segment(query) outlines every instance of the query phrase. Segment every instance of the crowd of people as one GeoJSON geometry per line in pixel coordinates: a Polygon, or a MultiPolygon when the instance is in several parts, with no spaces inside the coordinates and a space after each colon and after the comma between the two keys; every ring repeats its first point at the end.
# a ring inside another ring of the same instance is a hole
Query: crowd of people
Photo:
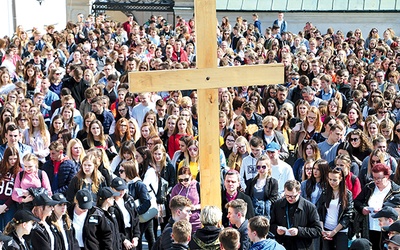
{"type": "Polygon", "coordinates": [[[284,63],[286,81],[278,85],[219,88],[219,137],[221,175],[221,209],[201,205],[200,186],[199,144],[196,90],[149,93],[133,93],[129,91],[128,72],[195,68],[196,64],[195,21],[176,16],[176,25],[171,25],[161,16],[153,16],[143,25],[136,24],[131,14],[121,23],[108,20],[102,13],[97,17],[79,14],[76,22],[68,22],[64,30],[58,31],[50,24],[44,33],[35,28],[30,35],[20,25],[12,36],[0,39],[0,103],[0,230],[4,231],[0,238],[5,249],[142,249],[144,237],[150,249],[345,249],[392,249],[399,248],[400,171],[397,167],[400,156],[400,101],[399,86],[400,54],[399,39],[391,27],[384,31],[382,38],[374,27],[364,39],[360,28],[346,33],[329,28],[325,33],[309,22],[297,33],[289,32],[290,25],[284,19],[284,13],[280,13],[272,25],[264,30],[257,14],[252,14],[251,22],[239,17],[232,23],[224,16],[217,28],[217,60],[220,67],[232,67],[256,64],[284,63]]]}

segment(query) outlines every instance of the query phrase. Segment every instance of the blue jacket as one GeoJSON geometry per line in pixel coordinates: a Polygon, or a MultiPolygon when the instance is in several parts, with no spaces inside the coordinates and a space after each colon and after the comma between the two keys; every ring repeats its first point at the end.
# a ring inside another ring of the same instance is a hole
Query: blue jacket
{"type": "Polygon", "coordinates": [[[270,239],[266,239],[255,243],[250,247],[250,250],[262,250],[266,249],[271,250],[285,250],[285,248],[280,244],[274,240],[270,239]]]}
{"type": "Polygon", "coordinates": [[[106,110],[104,110],[102,114],[96,114],[96,118],[103,124],[104,132],[104,134],[109,134],[109,131],[112,124],[114,120],[114,116],[113,115],[110,111],[106,110]]]}
{"type": "Polygon", "coordinates": [[[54,168],[53,161],[51,160],[47,160],[42,167],[42,170],[45,171],[49,178],[49,179],[53,194],[58,193],[62,193],[65,195],[68,188],[68,186],[72,179],[76,174],[77,170],[73,161],[69,160],[66,160],[62,161],[59,167],[58,173],[57,175],[57,179],[55,179],[54,168]]]}
{"type": "MultiPolygon", "coordinates": [[[[18,142],[18,150],[19,156],[22,163],[22,157],[28,153],[33,153],[33,150],[31,146],[18,142]]],[[[4,155],[4,153],[8,146],[6,145],[8,144],[3,144],[1,145],[0,146],[0,160],[2,160],[4,155]]]]}

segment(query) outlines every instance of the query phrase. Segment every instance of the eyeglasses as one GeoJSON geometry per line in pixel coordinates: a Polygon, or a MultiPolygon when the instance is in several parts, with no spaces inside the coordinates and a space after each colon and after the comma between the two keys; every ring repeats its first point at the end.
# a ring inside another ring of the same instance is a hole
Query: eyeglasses
{"type": "Polygon", "coordinates": [[[185,178],[181,179],[179,179],[177,180],[181,183],[184,182],[188,182],[189,180],[189,178],[185,178]]]}
{"type": "Polygon", "coordinates": [[[288,199],[296,199],[299,194],[293,195],[286,195],[285,193],[285,197],[288,199]]]}
{"type": "Polygon", "coordinates": [[[299,80],[299,78],[292,78],[292,80],[299,80]]]}
{"type": "Polygon", "coordinates": [[[381,181],[385,178],[387,177],[384,176],[382,177],[373,177],[373,181],[376,181],[374,182],[379,181],[380,182],[381,181]]]}
{"type": "Polygon", "coordinates": [[[307,116],[307,119],[312,120],[314,120],[318,118],[316,117],[315,117],[307,116]]]}
{"type": "Polygon", "coordinates": [[[273,127],[264,126],[265,129],[273,130],[273,127]]]}
{"type": "Polygon", "coordinates": [[[126,110],[125,108],[121,109],[118,109],[119,112],[122,112],[126,110]]]}
{"type": "Polygon", "coordinates": [[[121,174],[125,172],[125,170],[124,169],[120,169],[118,172],[121,174]]]}
{"type": "Polygon", "coordinates": [[[386,114],[388,112],[386,111],[380,111],[377,113],[382,114],[386,114]]]}
{"type": "Polygon", "coordinates": [[[235,140],[230,139],[226,139],[226,142],[230,142],[231,143],[235,142],[235,140]]]}
{"type": "Polygon", "coordinates": [[[261,168],[265,170],[267,167],[266,165],[257,165],[256,168],[258,170],[262,169],[261,168]]]}
{"type": "Polygon", "coordinates": [[[359,139],[360,138],[350,138],[350,142],[357,142],[359,139]]]}

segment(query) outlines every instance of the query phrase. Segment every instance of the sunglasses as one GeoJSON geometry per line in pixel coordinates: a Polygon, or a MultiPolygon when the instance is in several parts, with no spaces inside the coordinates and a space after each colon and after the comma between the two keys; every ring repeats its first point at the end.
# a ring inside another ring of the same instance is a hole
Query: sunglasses
{"type": "Polygon", "coordinates": [[[292,78],[292,80],[299,80],[299,78],[292,78]]]}
{"type": "Polygon", "coordinates": [[[382,114],[386,114],[388,112],[386,111],[380,111],[377,113],[382,114]]]}
{"type": "Polygon", "coordinates": [[[352,141],[356,142],[360,139],[358,138],[350,138],[350,141],[352,141]]]}
{"type": "Polygon", "coordinates": [[[261,168],[265,170],[267,167],[266,165],[257,165],[256,168],[258,170],[262,169],[261,168]]]}
{"type": "Polygon", "coordinates": [[[181,183],[184,182],[188,182],[189,180],[189,178],[185,178],[181,179],[179,179],[177,180],[181,183]]]}
{"type": "Polygon", "coordinates": [[[400,128],[395,130],[397,131],[395,132],[400,132],[400,128]]]}
{"type": "Polygon", "coordinates": [[[124,169],[120,169],[118,172],[121,174],[125,172],[125,170],[124,169]]]}

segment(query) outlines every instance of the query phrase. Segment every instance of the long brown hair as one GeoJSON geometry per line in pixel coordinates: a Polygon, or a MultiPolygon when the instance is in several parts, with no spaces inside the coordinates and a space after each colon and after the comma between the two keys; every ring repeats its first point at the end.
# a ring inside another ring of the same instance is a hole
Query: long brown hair
{"type": "Polygon", "coordinates": [[[131,140],[131,136],[129,128],[129,123],[127,119],[125,118],[120,118],[117,122],[115,128],[115,134],[114,132],[115,140],[115,144],[119,147],[120,147],[122,143],[122,139],[125,137],[126,142],[127,141],[131,140]],[[126,134],[121,135],[120,126],[121,128],[121,123],[122,123],[125,122],[127,129],[125,133],[126,134]]]}
{"type": "MultiPolygon", "coordinates": [[[[89,154],[84,157],[82,161],[82,166],[85,161],[89,161],[93,163],[95,167],[91,175],[92,184],[91,189],[93,193],[97,193],[99,189],[100,185],[105,179],[101,173],[98,169],[99,165],[99,161],[96,157],[96,156],[92,154],[89,154]]],[[[81,167],[79,171],[76,176],[77,176],[79,185],[78,186],[80,190],[84,184],[85,174],[83,171],[83,167],[81,167]]]]}
{"type": "Polygon", "coordinates": [[[4,180],[4,178],[6,178],[8,173],[11,173],[12,177],[16,178],[15,177],[20,171],[21,168],[20,163],[19,153],[17,149],[14,147],[7,147],[7,148],[4,153],[3,160],[1,161],[0,168],[0,180],[4,180]],[[14,166],[11,166],[8,160],[10,156],[17,156],[17,160],[14,166]]]}

